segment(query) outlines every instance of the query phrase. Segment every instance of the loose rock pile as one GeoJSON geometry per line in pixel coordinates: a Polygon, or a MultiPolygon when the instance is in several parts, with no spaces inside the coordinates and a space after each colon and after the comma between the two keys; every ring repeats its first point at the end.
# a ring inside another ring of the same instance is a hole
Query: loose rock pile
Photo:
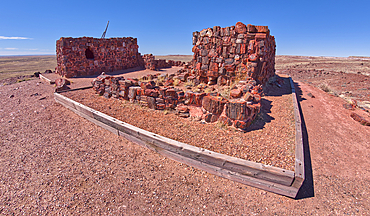
{"type": "Polygon", "coordinates": [[[210,86],[203,84],[199,84],[196,91],[186,90],[185,86],[180,84],[174,87],[174,83],[181,77],[184,77],[184,70],[180,70],[175,74],[169,75],[165,74],[159,75],[149,75],[141,78],[140,80],[121,77],[115,77],[107,75],[103,73],[92,81],[93,88],[96,93],[107,98],[115,98],[130,101],[152,109],[160,110],[169,109],[176,109],[177,113],[180,117],[194,117],[199,120],[203,120],[210,123],[220,121],[226,125],[233,126],[242,129],[246,129],[251,123],[260,109],[260,104],[262,88],[252,80],[248,82],[242,82],[236,85],[242,90],[236,88],[231,91],[240,91],[239,95],[245,95],[238,100],[233,98],[227,99],[223,97],[216,91],[207,93],[201,91],[210,86]],[[192,116],[190,110],[198,109],[198,114],[192,116]]]}

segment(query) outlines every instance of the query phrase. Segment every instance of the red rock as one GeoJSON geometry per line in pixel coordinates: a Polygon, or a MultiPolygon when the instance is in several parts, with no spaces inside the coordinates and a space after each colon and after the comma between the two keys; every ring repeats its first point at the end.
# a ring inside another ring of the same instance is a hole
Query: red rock
{"type": "Polygon", "coordinates": [[[65,90],[68,89],[67,84],[71,83],[68,80],[61,78],[57,79],[55,81],[56,88],[55,91],[65,90]]]}
{"type": "Polygon", "coordinates": [[[186,94],[186,98],[190,99],[189,100],[189,104],[196,105],[196,106],[200,106],[202,105],[202,101],[203,97],[207,94],[205,93],[201,93],[187,92],[186,94]]]}
{"type": "Polygon", "coordinates": [[[185,113],[189,112],[189,108],[186,106],[178,106],[177,105],[176,110],[181,113],[185,113]]]}
{"type": "Polygon", "coordinates": [[[190,115],[189,113],[179,113],[179,115],[178,116],[183,118],[187,118],[191,116],[190,115]]]}
{"type": "Polygon", "coordinates": [[[141,90],[141,88],[136,86],[131,86],[133,87],[129,87],[129,91],[128,96],[129,99],[135,99],[137,94],[138,90],[141,90]]]}
{"type": "Polygon", "coordinates": [[[257,32],[262,33],[268,33],[269,31],[268,26],[255,26],[255,27],[257,31],[257,32]]]}
{"type": "Polygon", "coordinates": [[[227,84],[227,80],[225,76],[219,76],[217,80],[217,85],[221,85],[219,86],[226,85],[227,84]]]}
{"type": "Polygon", "coordinates": [[[218,74],[219,66],[218,68],[218,63],[212,62],[210,65],[209,70],[217,73],[216,74],[215,76],[219,75],[218,74]]]}
{"type": "Polygon", "coordinates": [[[247,30],[246,25],[241,22],[237,22],[235,26],[235,30],[238,34],[242,34],[246,33],[247,30]]]}
{"type": "Polygon", "coordinates": [[[257,32],[257,30],[255,26],[250,24],[248,24],[247,27],[247,32],[249,33],[253,33],[257,32]]]}
{"type": "Polygon", "coordinates": [[[243,96],[243,99],[246,101],[253,101],[254,97],[252,93],[248,92],[243,96]]]}
{"type": "Polygon", "coordinates": [[[174,98],[178,98],[178,96],[175,90],[173,89],[167,89],[166,92],[166,96],[169,96],[174,98]]]}
{"type": "Polygon", "coordinates": [[[168,79],[164,84],[164,86],[172,86],[174,82],[174,80],[172,79],[168,79]]]}
{"type": "Polygon", "coordinates": [[[156,101],[154,97],[147,97],[147,100],[146,98],[148,105],[148,107],[152,109],[156,109],[157,107],[156,101]]]}
{"type": "Polygon", "coordinates": [[[264,33],[256,33],[256,34],[255,38],[258,39],[266,39],[267,37],[268,36],[264,33]]]}
{"type": "Polygon", "coordinates": [[[256,114],[258,114],[260,112],[261,104],[259,103],[255,104],[248,104],[247,107],[250,111],[256,114]]]}
{"type": "Polygon", "coordinates": [[[221,115],[218,120],[219,121],[225,125],[230,126],[232,126],[234,123],[235,122],[226,116],[221,115]]]}
{"type": "Polygon", "coordinates": [[[159,94],[158,93],[155,89],[145,89],[144,94],[144,95],[152,97],[158,97],[159,94]]]}
{"type": "Polygon", "coordinates": [[[353,112],[349,115],[354,119],[354,120],[359,122],[363,125],[368,126],[370,126],[370,121],[369,121],[365,119],[359,115],[353,112]]]}
{"type": "Polygon", "coordinates": [[[261,95],[259,94],[254,94],[254,99],[252,100],[256,103],[260,103],[261,99],[261,95]]]}
{"type": "Polygon", "coordinates": [[[230,102],[226,103],[226,107],[225,112],[226,116],[234,120],[246,120],[249,116],[250,115],[250,111],[247,106],[246,103],[247,102],[242,102],[236,101],[238,102],[230,102]]]}
{"type": "Polygon", "coordinates": [[[165,98],[166,108],[168,108],[175,109],[177,105],[178,101],[177,98],[173,98],[173,97],[168,96],[165,98]]]}
{"type": "Polygon", "coordinates": [[[209,70],[208,72],[207,70],[207,77],[216,78],[217,78],[219,74],[218,75],[218,71],[213,71],[209,70]]]}
{"type": "Polygon", "coordinates": [[[141,81],[140,86],[143,90],[150,89],[154,86],[150,85],[152,84],[148,82],[142,82],[141,81]]]}
{"type": "Polygon", "coordinates": [[[157,109],[160,110],[164,110],[166,107],[167,106],[163,103],[157,103],[156,106],[157,109]]]}
{"type": "Polygon", "coordinates": [[[241,128],[239,129],[245,130],[251,125],[251,121],[247,120],[245,121],[235,120],[234,122],[234,126],[237,128],[241,128]]]}
{"type": "Polygon", "coordinates": [[[230,96],[234,98],[238,98],[241,97],[242,93],[243,92],[239,89],[234,89],[230,91],[230,96]]]}
{"type": "Polygon", "coordinates": [[[213,114],[219,115],[223,112],[224,108],[224,106],[227,102],[227,100],[221,97],[217,96],[204,96],[202,102],[202,107],[209,112],[213,114]]]}

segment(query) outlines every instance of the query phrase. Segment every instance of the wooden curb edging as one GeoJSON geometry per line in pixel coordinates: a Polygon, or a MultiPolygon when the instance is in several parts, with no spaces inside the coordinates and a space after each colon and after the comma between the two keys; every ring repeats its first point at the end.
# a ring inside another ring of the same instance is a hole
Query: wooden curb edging
{"type": "Polygon", "coordinates": [[[296,133],[295,142],[295,178],[293,183],[292,186],[296,188],[300,188],[305,178],[305,174],[304,153],[303,142],[302,125],[300,111],[299,109],[297,96],[295,90],[294,84],[292,79],[290,76],[289,78],[292,91],[293,103],[295,122],[295,129],[296,133]]]}
{"type": "MultiPolygon", "coordinates": [[[[295,168],[296,172],[262,164],[222,154],[176,141],[147,131],[126,123],[70,99],[55,91],[54,96],[56,101],[79,115],[101,127],[106,129],[117,135],[122,136],[131,141],[148,148],[164,156],[174,160],[200,169],[221,177],[278,194],[284,195],[290,197],[295,198],[298,191],[304,179],[304,173],[303,154],[299,154],[297,159],[297,153],[301,153],[303,149],[303,145],[297,151],[297,140],[302,140],[301,128],[297,131],[297,127],[301,127],[300,122],[299,110],[297,105],[298,115],[298,121],[296,114],[296,109],[294,108],[296,122],[296,164],[295,168]]],[[[293,104],[298,105],[296,100],[293,99],[293,104]]],[[[293,88],[291,92],[295,92],[293,88]]]]}
{"type": "Polygon", "coordinates": [[[49,83],[50,84],[54,84],[55,82],[46,77],[41,74],[39,74],[39,78],[49,83]]]}

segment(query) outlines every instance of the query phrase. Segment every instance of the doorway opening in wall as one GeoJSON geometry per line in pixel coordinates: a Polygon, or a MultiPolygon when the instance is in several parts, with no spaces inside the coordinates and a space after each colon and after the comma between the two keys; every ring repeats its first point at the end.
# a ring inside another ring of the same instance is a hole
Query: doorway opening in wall
{"type": "Polygon", "coordinates": [[[94,55],[89,46],[85,51],[85,55],[87,59],[94,59],[94,55]]]}

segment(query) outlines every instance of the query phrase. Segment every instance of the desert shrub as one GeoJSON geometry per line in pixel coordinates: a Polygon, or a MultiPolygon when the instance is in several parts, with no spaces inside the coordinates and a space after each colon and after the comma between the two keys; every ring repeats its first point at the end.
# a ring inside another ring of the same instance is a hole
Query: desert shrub
{"type": "Polygon", "coordinates": [[[323,83],[319,85],[319,88],[324,91],[328,93],[332,91],[331,90],[327,84],[325,83],[323,83]]]}
{"type": "Polygon", "coordinates": [[[179,79],[174,79],[173,85],[176,86],[178,86],[181,82],[181,80],[179,79]]]}

